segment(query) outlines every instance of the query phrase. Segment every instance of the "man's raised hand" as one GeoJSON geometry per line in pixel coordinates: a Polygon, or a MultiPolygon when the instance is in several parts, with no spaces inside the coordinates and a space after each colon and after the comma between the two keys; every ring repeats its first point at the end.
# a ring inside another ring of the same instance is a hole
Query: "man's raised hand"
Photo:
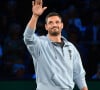
{"type": "Polygon", "coordinates": [[[43,3],[42,0],[34,0],[36,1],[32,1],[32,9],[33,15],[38,16],[40,16],[47,8],[48,7],[43,7],[43,3]]]}

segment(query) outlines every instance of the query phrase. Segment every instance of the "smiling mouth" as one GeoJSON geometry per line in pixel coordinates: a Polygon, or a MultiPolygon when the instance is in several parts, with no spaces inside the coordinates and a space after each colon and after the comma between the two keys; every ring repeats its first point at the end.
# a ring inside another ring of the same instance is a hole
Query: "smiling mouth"
{"type": "Polygon", "coordinates": [[[53,30],[57,30],[59,28],[52,28],[53,30]]]}

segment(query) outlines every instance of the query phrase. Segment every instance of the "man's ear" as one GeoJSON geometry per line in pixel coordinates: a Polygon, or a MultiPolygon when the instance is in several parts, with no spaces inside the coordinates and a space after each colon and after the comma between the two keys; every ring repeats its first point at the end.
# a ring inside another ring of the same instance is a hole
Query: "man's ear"
{"type": "Polygon", "coordinates": [[[45,25],[45,29],[47,32],[48,29],[46,23],[45,25]]]}
{"type": "Polygon", "coordinates": [[[62,22],[62,30],[64,26],[64,25],[62,22]]]}

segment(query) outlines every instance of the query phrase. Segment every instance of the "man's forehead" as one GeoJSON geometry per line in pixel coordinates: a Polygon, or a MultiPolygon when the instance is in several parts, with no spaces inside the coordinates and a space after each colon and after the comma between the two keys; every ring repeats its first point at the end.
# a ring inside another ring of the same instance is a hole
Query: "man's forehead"
{"type": "Polygon", "coordinates": [[[58,16],[50,16],[52,17],[48,17],[47,21],[49,21],[54,20],[52,21],[56,20],[60,20],[61,22],[61,18],[58,16]]]}

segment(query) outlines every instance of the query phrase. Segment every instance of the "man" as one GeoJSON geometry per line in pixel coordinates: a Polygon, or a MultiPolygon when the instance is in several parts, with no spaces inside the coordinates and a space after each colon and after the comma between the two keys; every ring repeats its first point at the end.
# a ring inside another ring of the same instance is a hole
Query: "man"
{"type": "Polygon", "coordinates": [[[46,20],[45,27],[48,32],[47,36],[40,36],[40,37],[35,34],[36,26],[39,16],[48,8],[46,7],[42,7],[42,0],[36,0],[32,2],[33,8],[32,6],[32,10],[33,14],[28,24],[24,33],[24,40],[27,47],[32,56],[35,68],[36,76],[37,90],[73,90],[74,86],[74,82],[77,84],[80,90],[88,90],[85,79],[85,72],[82,65],[79,53],[78,52],[74,46],[63,37],[61,36],[61,32],[63,27],[63,23],[61,18],[59,14],[54,12],[47,15],[46,20]]]}

